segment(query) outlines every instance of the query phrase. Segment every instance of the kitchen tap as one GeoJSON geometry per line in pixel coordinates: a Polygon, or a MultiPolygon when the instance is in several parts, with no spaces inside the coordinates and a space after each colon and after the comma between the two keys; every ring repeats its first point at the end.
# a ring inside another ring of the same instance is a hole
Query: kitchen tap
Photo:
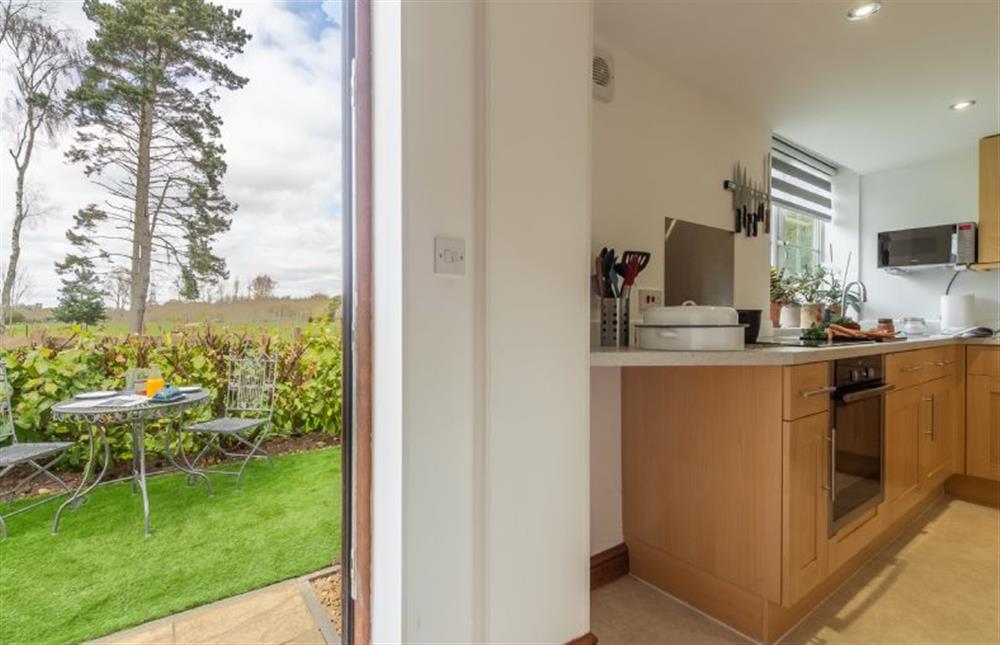
{"type": "MultiPolygon", "coordinates": [[[[856,280],[845,285],[842,292],[841,307],[841,315],[847,318],[848,308],[848,295],[851,289],[856,286],[859,288],[860,303],[867,302],[867,289],[863,282],[856,280]]],[[[861,315],[861,309],[859,304],[857,307],[859,319],[861,315]]]]}

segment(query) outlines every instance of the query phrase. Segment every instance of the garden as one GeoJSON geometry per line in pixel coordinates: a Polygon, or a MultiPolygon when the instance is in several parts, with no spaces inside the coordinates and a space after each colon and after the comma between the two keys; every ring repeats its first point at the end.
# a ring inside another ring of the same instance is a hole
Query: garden
{"type": "MultiPolygon", "coordinates": [[[[14,424],[19,441],[64,441],[73,443],[55,471],[70,483],[78,481],[88,457],[86,430],[53,416],[52,406],[87,390],[122,390],[126,371],[134,367],[156,368],[168,383],[201,386],[210,393],[209,404],[191,410],[187,423],[221,416],[225,409],[227,357],[249,353],[276,353],[278,357],[272,432],[264,447],[275,457],[250,463],[239,489],[225,477],[213,482],[214,496],[169,467],[162,457],[167,422],[154,420],[144,433],[151,475],[148,488],[154,518],[152,535],[143,537],[143,503],[127,480],[96,487],[79,508],[66,510],[57,536],[52,534],[52,520],[58,499],[8,519],[9,538],[0,542],[0,643],[75,643],[325,567],[340,556],[340,425],[341,343],[339,326],[322,320],[285,333],[196,325],[156,336],[95,334],[75,327],[69,335],[46,337],[31,345],[0,351],[0,357],[8,366],[14,424]]],[[[130,473],[133,448],[128,427],[107,427],[113,476],[130,473]]],[[[57,492],[53,486],[37,485],[12,503],[14,510],[57,492]]],[[[197,452],[205,439],[183,433],[185,451],[197,452]]],[[[227,466],[223,460],[207,465],[209,471],[227,466]]],[[[3,481],[0,488],[8,490],[12,481],[3,481]]]]}

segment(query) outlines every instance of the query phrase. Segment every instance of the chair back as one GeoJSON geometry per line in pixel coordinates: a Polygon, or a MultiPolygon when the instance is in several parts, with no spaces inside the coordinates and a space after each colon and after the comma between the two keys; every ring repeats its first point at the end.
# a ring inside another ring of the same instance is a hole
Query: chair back
{"type": "Polygon", "coordinates": [[[252,416],[262,416],[271,417],[275,400],[278,359],[277,353],[259,355],[251,353],[247,353],[237,356],[231,356],[227,359],[228,367],[228,381],[226,405],[226,414],[236,413],[252,416]]]}
{"type": "Polygon", "coordinates": [[[11,388],[8,378],[6,362],[0,359],[0,390],[2,390],[2,396],[0,396],[0,443],[10,439],[12,443],[17,443],[17,438],[14,429],[14,423],[10,398],[11,388]]]}

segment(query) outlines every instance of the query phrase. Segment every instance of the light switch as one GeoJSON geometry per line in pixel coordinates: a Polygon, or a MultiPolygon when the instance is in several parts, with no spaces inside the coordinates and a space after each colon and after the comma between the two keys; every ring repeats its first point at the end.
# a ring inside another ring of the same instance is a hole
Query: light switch
{"type": "Polygon", "coordinates": [[[465,275],[465,239],[456,238],[435,237],[435,253],[434,270],[435,274],[456,275],[465,275]]]}

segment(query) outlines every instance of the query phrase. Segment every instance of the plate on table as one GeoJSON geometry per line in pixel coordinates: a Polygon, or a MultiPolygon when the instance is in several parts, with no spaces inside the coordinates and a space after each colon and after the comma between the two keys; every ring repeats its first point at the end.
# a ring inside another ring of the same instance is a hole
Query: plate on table
{"type": "Polygon", "coordinates": [[[75,399],[86,400],[104,399],[119,394],[115,391],[94,391],[92,392],[87,392],[78,394],[74,396],[75,399]]]}
{"type": "Polygon", "coordinates": [[[197,392],[203,389],[201,386],[195,385],[190,386],[181,386],[177,388],[181,393],[185,394],[197,392]]]}

